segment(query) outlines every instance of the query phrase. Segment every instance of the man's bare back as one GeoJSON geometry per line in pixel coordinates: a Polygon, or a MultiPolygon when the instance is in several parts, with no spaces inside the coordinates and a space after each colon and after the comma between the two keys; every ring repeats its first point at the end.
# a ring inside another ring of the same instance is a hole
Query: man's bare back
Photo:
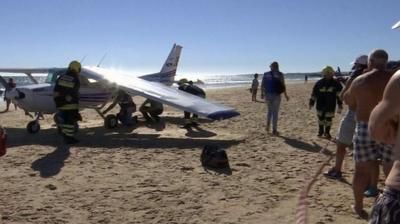
{"type": "Polygon", "coordinates": [[[354,80],[350,89],[349,95],[347,99],[350,107],[355,106],[356,112],[357,121],[368,122],[369,120],[370,114],[374,107],[381,101],[385,87],[390,79],[391,75],[389,72],[376,69],[374,69],[358,77],[354,80]]]}

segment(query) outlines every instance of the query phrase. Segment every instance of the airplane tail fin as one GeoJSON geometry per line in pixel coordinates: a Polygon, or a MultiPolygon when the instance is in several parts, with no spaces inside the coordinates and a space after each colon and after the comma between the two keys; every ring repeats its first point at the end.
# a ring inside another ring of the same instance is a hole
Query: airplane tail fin
{"type": "Polygon", "coordinates": [[[167,85],[172,85],[174,82],[174,80],[179,61],[182,48],[182,46],[174,44],[160,72],[158,73],[146,75],[139,77],[149,81],[156,82],[160,82],[167,85]]]}
{"type": "Polygon", "coordinates": [[[176,72],[180,56],[181,52],[182,46],[174,44],[172,49],[160,72],[161,73],[176,72]]]}

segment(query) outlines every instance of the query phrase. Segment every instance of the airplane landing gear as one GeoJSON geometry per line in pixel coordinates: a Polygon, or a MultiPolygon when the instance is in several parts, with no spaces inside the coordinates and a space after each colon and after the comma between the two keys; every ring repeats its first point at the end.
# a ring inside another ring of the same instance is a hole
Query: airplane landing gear
{"type": "Polygon", "coordinates": [[[39,119],[44,117],[43,116],[41,113],[37,113],[36,116],[35,120],[32,121],[28,123],[27,127],[25,128],[27,128],[27,132],[31,134],[39,133],[40,129],[39,119]]]}
{"type": "Polygon", "coordinates": [[[108,129],[112,129],[117,127],[118,123],[117,116],[112,114],[108,115],[104,118],[104,127],[108,129]]]}

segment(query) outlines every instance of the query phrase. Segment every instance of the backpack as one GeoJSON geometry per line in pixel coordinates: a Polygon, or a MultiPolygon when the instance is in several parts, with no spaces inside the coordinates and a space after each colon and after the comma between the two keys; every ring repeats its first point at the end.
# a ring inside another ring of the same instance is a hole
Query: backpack
{"type": "Polygon", "coordinates": [[[218,168],[229,168],[229,164],[227,154],[225,150],[218,147],[219,146],[206,145],[203,149],[201,155],[201,160],[200,158],[203,167],[218,168]]]}
{"type": "Polygon", "coordinates": [[[282,82],[279,78],[274,77],[273,80],[274,92],[278,94],[280,94],[284,92],[285,92],[285,87],[282,82]]]}
{"type": "MultiPolygon", "coordinates": [[[[280,94],[284,92],[285,92],[285,86],[279,78],[274,76],[271,72],[268,72],[264,73],[264,79],[266,76],[266,75],[270,73],[270,80],[264,80],[270,84],[265,84],[265,87],[263,88],[267,88],[264,90],[269,93],[280,94]]],[[[279,73],[282,75],[283,75],[280,71],[279,73]]]]}

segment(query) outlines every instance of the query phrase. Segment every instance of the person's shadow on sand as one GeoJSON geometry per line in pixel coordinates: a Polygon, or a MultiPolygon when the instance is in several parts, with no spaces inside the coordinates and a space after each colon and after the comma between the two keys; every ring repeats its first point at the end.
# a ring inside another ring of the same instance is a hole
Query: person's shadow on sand
{"type": "Polygon", "coordinates": [[[64,165],[64,161],[70,156],[70,151],[68,146],[59,146],[52,152],[48,154],[43,157],[38,159],[32,163],[31,168],[36,171],[39,171],[41,177],[46,178],[51,177],[56,175],[60,172],[64,165]]]}
{"type": "Polygon", "coordinates": [[[278,136],[283,139],[284,139],[285,143],[295,148],[311,152],[318,153],[323,149],[323,147],[313,141],[312,144],[296,139],[291,138],[283,136],[278,136]]]}
{"type": "Polygon", "coordinates": [[[207,138],[212,137],[217,135],[216,133],[209,131],[205,130],[202,128],[198,126],[191,126],[186,128],[187,132],[185,135],[185,136],[193,138],[207,138]]]}

